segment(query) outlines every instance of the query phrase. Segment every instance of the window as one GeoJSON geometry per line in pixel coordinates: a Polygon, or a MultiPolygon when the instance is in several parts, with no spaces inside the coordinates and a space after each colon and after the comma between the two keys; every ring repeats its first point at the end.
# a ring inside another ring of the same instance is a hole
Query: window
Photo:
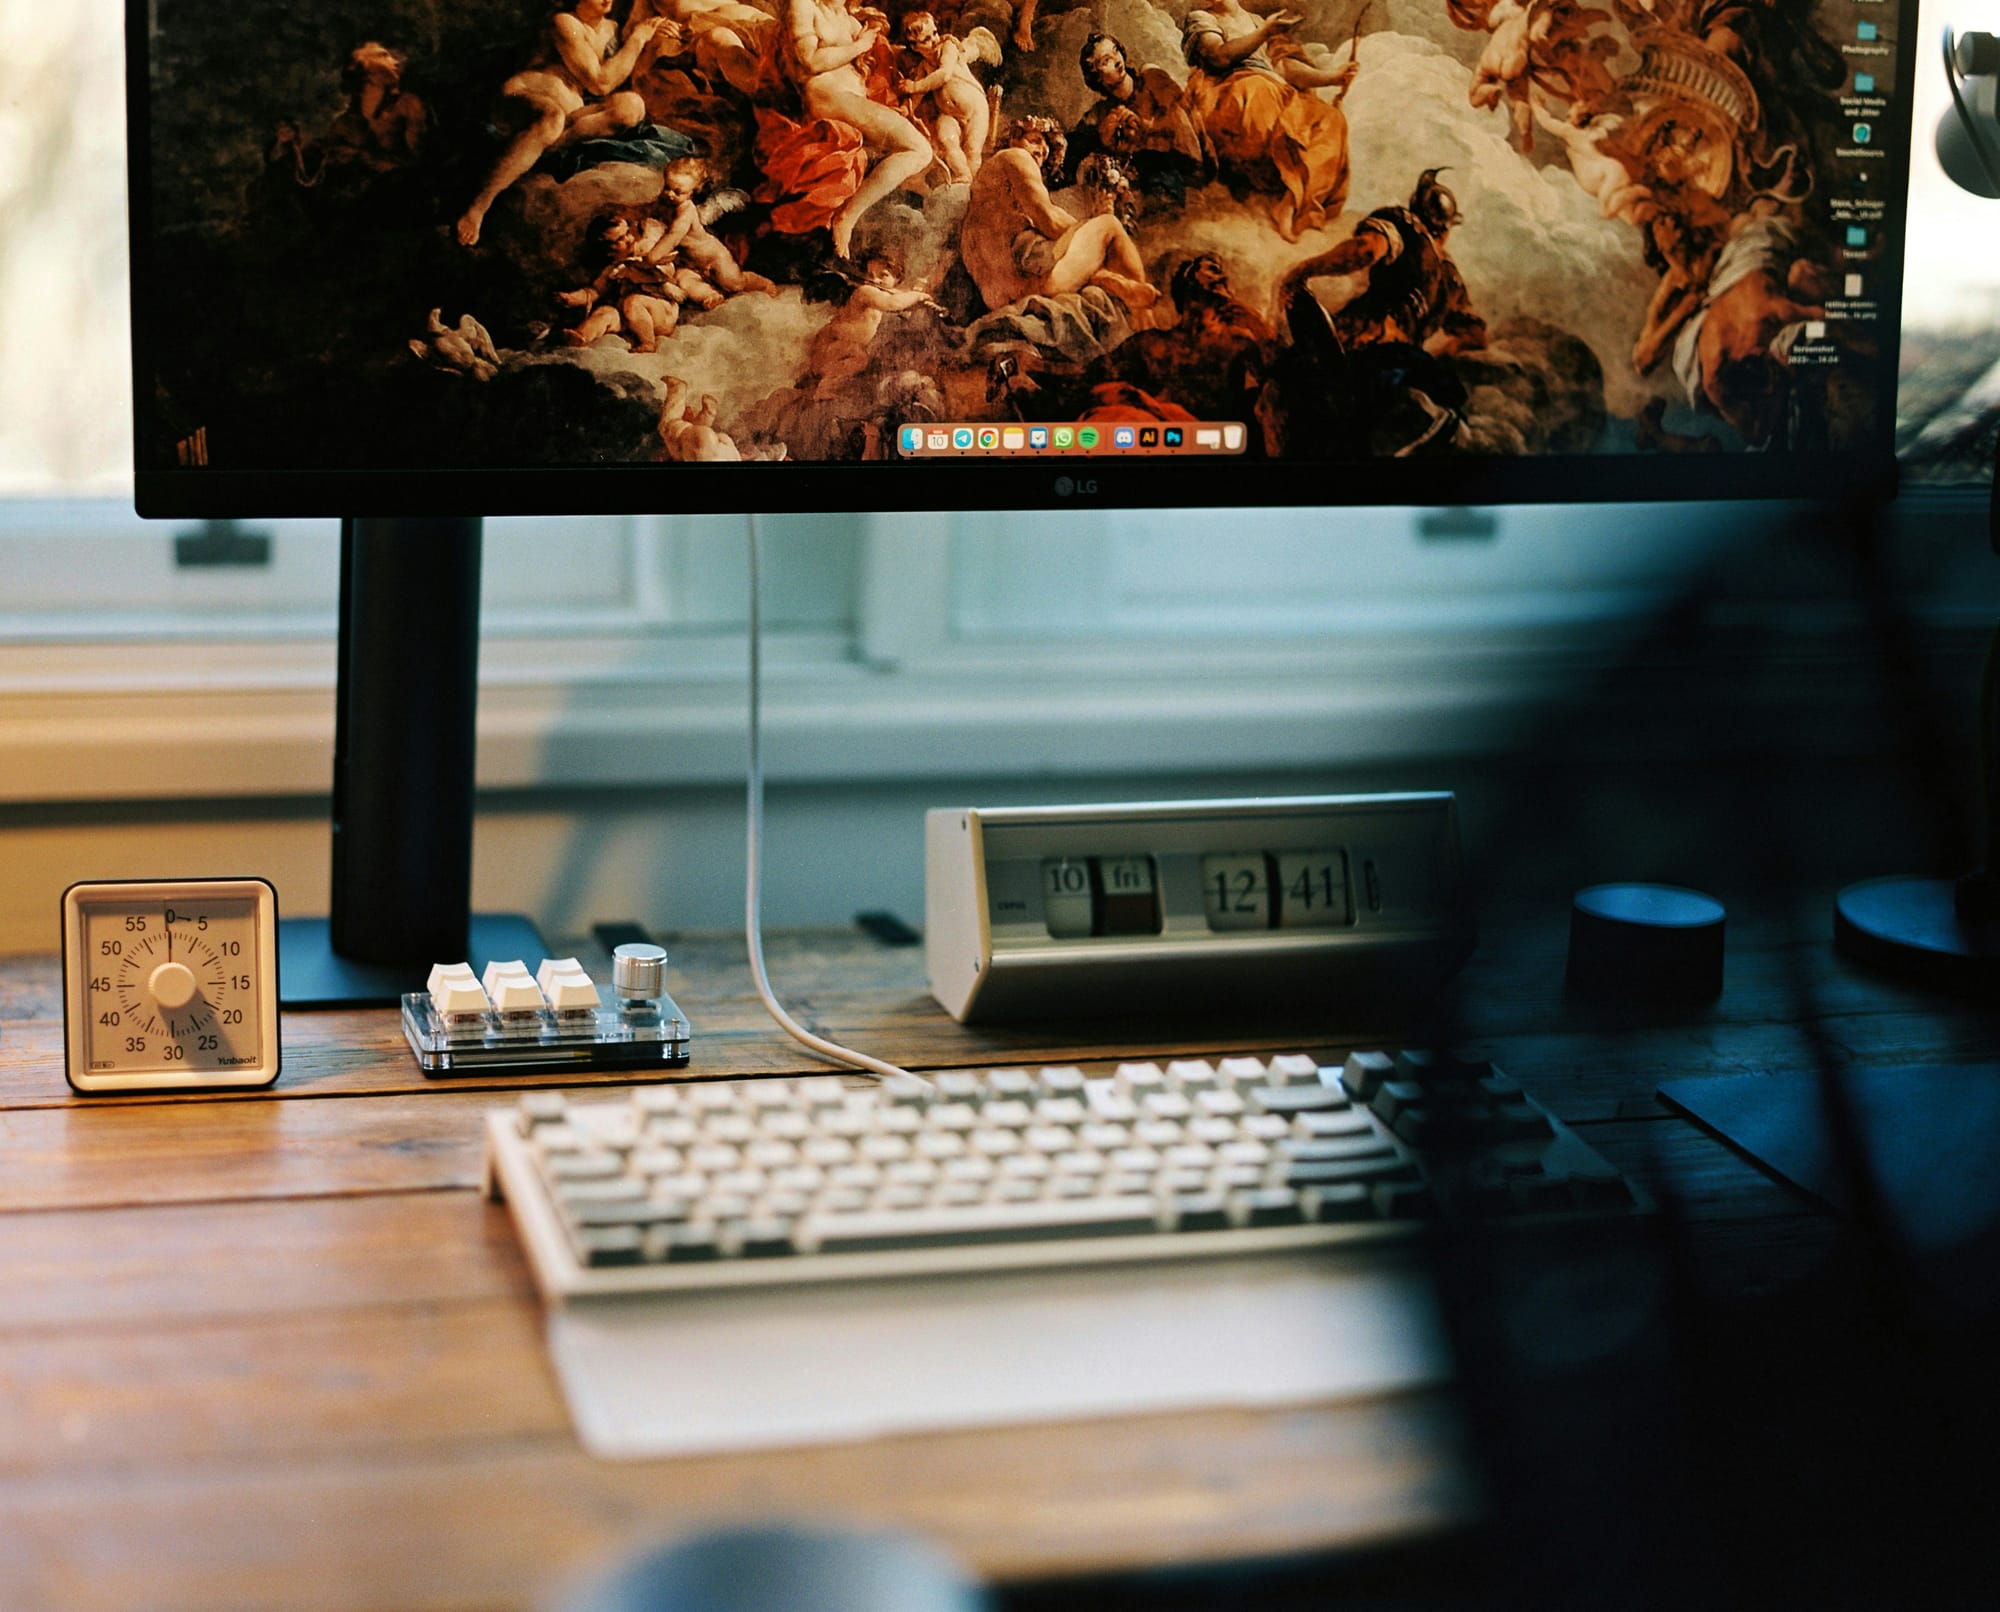
{"type": "MultiPolygon", "coordinates": [[[[1740,510],[1690,522],[1686,509],[1415,513],[1409,511],[1132,513],[1016,521],[980,514],[772,521],[766,601],[773,634],[772,766],[779,777],[851,777],[1013,765],[1032,770],[1166,766],[1188,757],[1268,765],[1490,738],[1492,707],[1529,699],[1643,615],[1662,587],[1743,532],[1740,510]]],[[[123,164],[116,96],[121,0],[81,0],[9,15],[10,99],[0,110],[0,540],[9,584],[0,599],[0,700],[40,737],[0,763],[0,790],[63,798],[101,786],[114,769],[61,753],[63,731],[107,742],[198,690],[211,719],[241,735],[237,790],[320,790],[338,545],[331,522],[248,523],[270,539],[268,564],[231,567],[178,565],[172,532],[131,517],[123,164]],[[257,774],[251,758],[277,731],[301,759],[257,774]],[[135,654],[134,645],[182,644],[174,658],[135,654]]],[[[486,562],[488,781],[498,783],[653,781],[734,774],[744,556],[734,520],[491,521],[486,562]]],[[[1966,198],[1937,173],[1927,137],[1945,102],[1933,45],[1922,46],[1908,307],[1910,390],[1924,420],[1960,399],[2000,353],[2000,206],[1966,198]]],[[[1945,6],[1929,4],[1921,34],[1934,41],[1945,6]]]]}

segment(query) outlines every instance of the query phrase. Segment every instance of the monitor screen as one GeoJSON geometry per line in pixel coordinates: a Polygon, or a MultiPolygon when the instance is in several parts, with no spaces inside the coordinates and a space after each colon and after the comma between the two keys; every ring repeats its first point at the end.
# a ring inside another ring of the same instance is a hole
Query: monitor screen
{"type": "Polygon", "coordinates": [[[1298,0],[1254,10],[1238,0],[581,0],[328,0],[134,1],[129,55],[139,507],[147,514],[387,513],[1390,502],[1803,494],[1889,482],[1910,93],[1919,47],[1912,0],[1298,0]]]}

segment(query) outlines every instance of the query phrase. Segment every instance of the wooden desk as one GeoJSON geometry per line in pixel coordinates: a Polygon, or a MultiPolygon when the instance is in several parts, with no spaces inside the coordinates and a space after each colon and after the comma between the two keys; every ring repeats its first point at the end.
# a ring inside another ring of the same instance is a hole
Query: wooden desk
{"type": "MultiPolygon", "coordinates": [[[[578,1450],[540,1340],[539,1310],[504,1208],[481,1200],[479,1114],[501,1101],[492,1087],[421,1079],[388,1010],[290,1015],[280,1084],[253,1097],[76,1099],[63,1084],[58,963],[33,956],[0,962],[0,1599],[8,1609],[526,1607],[611,1554],[707,1520],[788,1514],[907,1526],[939,1540],[984,1574],[1008,1578],[1322,1548],[1445,1527],[1473,1513],[1450,1406],[1441,1394],[1265,1414],[1215,1413],[887,1440],[856,1447],[627,1465],[594,1462],[578,1450]]],[[[1717,1279],[1755,1287],[1809,1264],[1826,1244],[1829,1223],[1808,1204],[1657,1103],[1654,1086],[1677,1075],[1807,1066],[1815,1027],[1860,1061],[1962,1060],[2000,1051],[1992,1019],[1854,972],[1812,931],[1731,915],[1730,987],[1717,1007],[1663,1028],[1611,1031],[1580,1020],[1560,998],[1564,931],[1559,910],[1485,917],[1485,944],[1461,980],[1467,1020],[1497,1059],[1621,1167],[1644,1179],[1671,1175],[1717,1279]],[[1816,1001],[1803,1022],[1793,1003],[1801,979],[1816,1001]]],[[[1070,1054],[1393,1042],[1383,1027],[1281,1026],[1276,1033],[973,1032],[951,1023],[923,990],[921,951],[886,949],[844,932],[779,936],[769,951],[780,994],[814,1027],[921,1067],[1052,1060],[1070,1054]]],[[[696,1075],[737,1077],[812,1067],[763,1021],[735,937],[670,937],[670,987],[696,1027],[696,1075]]]]}

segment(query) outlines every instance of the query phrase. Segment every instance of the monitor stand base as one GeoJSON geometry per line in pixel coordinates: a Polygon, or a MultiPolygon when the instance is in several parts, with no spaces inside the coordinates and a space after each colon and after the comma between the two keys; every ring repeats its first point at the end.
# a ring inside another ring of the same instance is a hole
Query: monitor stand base
{"type": "Polygon", "coordinates": [[[2000,918],[1966,916],[1960,911],[1958,880],[1892,876],[1861,882],[1842,889],[1835,901],[1836,946],[1848,956],[1916,980],[1953,990],[1989,993],[2000,984],[2000,918]]]}
{"type": "Polygon", "coordinates": [[[550,954],[534,922],[522,914],[473,914],[470,919],[469,957],[433,958],[405,964],[368,963],[346,958],[333,952],[326,918],[292,918],[279,921],[280,1004],[284,1009],[383,1006],[396,1006],[404,993],[424,990],[430,969],[434,963],[468,961],[479,972],[491,961],[523,960],[532,969],[550,954]]]}

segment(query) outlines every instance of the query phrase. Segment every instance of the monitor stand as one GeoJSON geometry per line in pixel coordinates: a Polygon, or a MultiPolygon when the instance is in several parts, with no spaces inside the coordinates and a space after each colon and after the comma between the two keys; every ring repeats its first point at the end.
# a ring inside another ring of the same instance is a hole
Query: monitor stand
{"type": "Polygon", "coordinates": [[[433,963],[521,959],[532,966],[548,953],[534,924],[522,915],[470,915],[481,527],[478,518],[354,518],[343,521],[332,823],[332,874],[329,917],[283,919],[280,926],[280,999],[285,1008],[394,1005],[403,993],[422,989],[433,963]]]}
{"type": "MultiPolygon", "coordinates": [[[[2000,628],[1996,632],[1986,653],[1978,709],[1977,768],[1980,796],[1982,866],[1959,878],[1887,877],[1847,886],[1836,897],[1835,930],[1837,948],[1851,957],[1931,985],[1988,996],[2000,985],[2000,628]]],[[[1989,527],[1995,551],[2000,554],[2000,456],[1996,454],[1996,477],[1990,498],[1989,527]]]]}

